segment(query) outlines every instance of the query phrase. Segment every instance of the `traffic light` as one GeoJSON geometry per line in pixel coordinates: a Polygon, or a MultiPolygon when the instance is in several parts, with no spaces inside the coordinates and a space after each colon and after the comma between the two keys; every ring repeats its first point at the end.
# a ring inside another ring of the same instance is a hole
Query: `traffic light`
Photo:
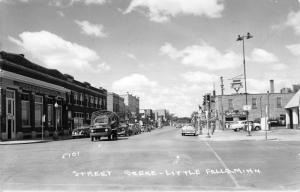
{"type": "Polygon", "coordinates": [[[210,94],[207,94],[206,97],[207,102],[209,103],[211,100],[210,94]]]}
{"type": "Polygon", "coordinates": [[[206,104],[206,95],[204,95],[203,98],[203,106],[207,105],[206,104]]]}

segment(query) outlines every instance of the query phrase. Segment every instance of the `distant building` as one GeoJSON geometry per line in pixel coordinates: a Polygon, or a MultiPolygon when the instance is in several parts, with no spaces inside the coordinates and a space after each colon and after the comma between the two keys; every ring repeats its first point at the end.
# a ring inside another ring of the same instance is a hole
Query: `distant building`
{"type": "Polygon", "coordinates": [[[33,63],[26,59],[23,55],[9,53],[1,51],[0,54],[0,140],[10,140],[41,137],[42,133],[46,136],[51,136],[55,133],[64,134],[69,134],[71,130],[84,124],[89,124],[91,113],[97,110],[106,109],[106,103],[107,91],[102,88],[95,88],[88,83],[76,81],[71,75],[63,74],[55,69],[49,69],[33,63]]]}
{"type": "MultiPolygon", "coordinates": [[[[215,99],[215,107],[213,107],[214,113],[213,115],[221,119],[226,123],[230,123],[234,121],[242,120],[246,120],[247,113],[243,108],[244,105],[246,105],[245,98],[245,94],[234,94],[232,95],[217,95],[215,99]]],[[[270,107],[269,112],[269,118],[272,119],[285,120],[285,106],[296,93],[269,93],[269,103],[270,107]]],[[[252,106],[250,112],[249,110],[248,120],[252,120],[259,119],[266,116],[266,108],[268,101],[268,96],[266,92],[261,94],[247,94],[248,105],[252,106]]]]}
{"type": "Polygon", "coordinates": [[[292,93],[293,92],[291,88],[282,88],[280,91],[280,93],[292,93]]]}
{"type": "Polygon", "coordinates": [[[154,113],[155,119],[158,124],[158,126],[166,125],[169,123],[167,122],[169,119],[169,114],[168,110],[164,109],[157,109],[159,110],[154,110],[154,113]]]}
{"type": "Polygon", "coordinates": [[[108,92],[107,97],[107,110],[112,111],[118,114],[119,117],[121,121],[124,121],[125,119],[125,107],[124,98],[115,93],[111,92],[108,92]]]}
{"type": "Polygon", "coordinates": [[[131,95],[133,94],[126,93],[127,94],[123,95],[120,96],[124,98],[125,108],[125,120],[128,120],[130,122],[136,122],[138,120],[139,112],[139,97],[135,96],[131,95]]]}
{"type": "Polygon", "coordinates": [[[150,124],[154,123],[155,119],[155,117],[152,109],[140,109],[139,115],[140,119],[143,123],[150,124]]]}
{"type": "MultiPolygon", "coordinates": [[[[269,101],[269,119],[275,120],[280,120],[281,123],[285,122],[285,117],[286,112],[285,107],[287,104],[295,94],[291,92],[287,89],[282,89],[280,93],[274,93],[274,81],[270,80],[270,94],[264,93],[255,94],[247,93],[247,105],[251,107],[248,113],[248,120],[257,120],[263,117],[266,117],[266,107],[269,101]]],[[[247,112],[244,107],[246,104],[246,97],[245,93],[241,94],[221,95],[215,96],[215,102],[211,102],[212,116],[215,120],[219,120],[220,125],[225,125],[240,120],[246,120],[247,116],[247,112]]]]}

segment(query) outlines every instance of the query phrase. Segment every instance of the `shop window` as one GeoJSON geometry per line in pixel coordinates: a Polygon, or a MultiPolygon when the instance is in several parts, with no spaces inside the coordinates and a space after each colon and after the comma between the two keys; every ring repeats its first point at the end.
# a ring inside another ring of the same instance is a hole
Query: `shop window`
{"type": "Polygon", "coordinates": [[[89,106],[89,96],[87,94],[85,97],[86,102],[86,106],[89,106]]]}
{"type": "Polygon", "coordinates": [[[62,126],[62,106],[60,105],[58,105],[56,109],[56,117],[57,123],[56,121],[57,125],[58,126],[62,126]]]}
{"type": "Polygon", "coordinates": [[[80,100],[79,105],[83,105],[83,94],[81,92],[79,98],[80,100]]]}
{"type": "Polygon", "coordinates": [[[43,97],[41,96],[35,95],[35,126],[41,126],[42,124],[43,107],[43,97]]]}
{"type": "Polygon", "coordinates": [[[48,120],[48,126],[53,126],[53,105],[52,104],[48,104],[47,110],[48,120]]]}
{"type": "Polygon", "coordinates": [[[22,94],[21,97],[21,112],[22,126],[30,126],[30,109],[29,94],[22,94]]]}
{"type": "Polygon", "coordinates": [[[277,97],[276,100],[276,104],[277,108],[282,108],[282,98],[281,97],[277,97]]]}
{"type": "Polygon", "coordinates": [[[252,98],[252,109],[257,109],[257,98],[252,98]]]}

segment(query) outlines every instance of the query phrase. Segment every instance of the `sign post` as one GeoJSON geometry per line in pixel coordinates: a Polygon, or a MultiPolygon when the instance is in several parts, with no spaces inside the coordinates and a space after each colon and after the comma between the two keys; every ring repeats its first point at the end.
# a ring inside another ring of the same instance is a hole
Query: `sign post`
{"type": "Polygon", "coordinates": [[[45,113],[42,117],[42,139],[43,141],[44,129],[45,117],[45,113]]]}
{"type": "MultiPolygon", "coordinates": [[[[243,108],[243,110],[247,112],[247,116],[248,118],[248,114],[251,109],[251,105],[244,105],[243,108]]],[[[247,125],[248,136],[251,136],[251,128],[247,117],[247,123],[246,121],[247,125]]]]}

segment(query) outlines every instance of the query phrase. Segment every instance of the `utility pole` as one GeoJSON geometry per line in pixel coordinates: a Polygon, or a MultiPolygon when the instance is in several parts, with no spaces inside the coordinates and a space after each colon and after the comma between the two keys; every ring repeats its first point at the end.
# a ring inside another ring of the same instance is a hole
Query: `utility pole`
{"type": "Polygon", "coordinates": [[[220,79],[221,83],[221,123],[222,129],[224,132],[224,118],[223,105],[223,101],[224,89],[223,78],[221,75],[220,79]]]}
{"type": "Polygon", "coordinates": [[[207,116],[207,138],[208,138],[212,137],[210,135],[210,131],[209,133],[210,129],[210,116],[211,118],[210,109],[211,111],[210,107],[211,109],[210,105],[210,101],[211,97],[210,99],[210,94],[206,94],[206,99],[207,111],[206,115],[207,113],[206,118],[207,116]]]}
{"type": "Polygon", "coordinates": [[[269,91],[267,91],[267,120],[266,118],[267,126],[265,128],[265,138],[267,141],[267,132],[269,129],[270,124],[269,123],[269,91]]]}

